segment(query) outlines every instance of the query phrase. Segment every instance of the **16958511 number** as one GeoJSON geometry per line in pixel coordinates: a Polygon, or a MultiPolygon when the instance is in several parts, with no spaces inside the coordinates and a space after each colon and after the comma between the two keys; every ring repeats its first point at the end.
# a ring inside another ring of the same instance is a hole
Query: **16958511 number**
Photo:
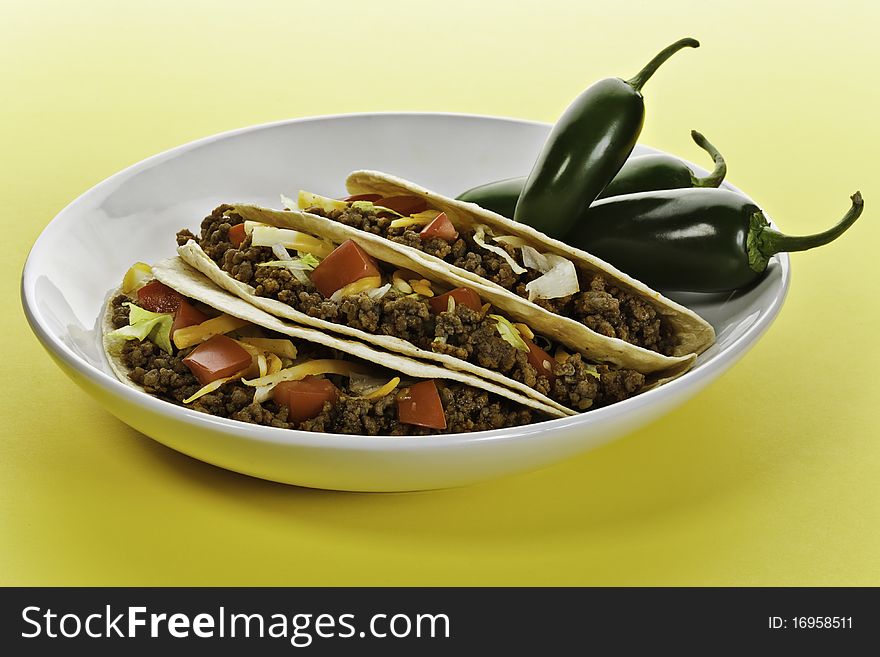
{"type": "Polygon", "coordinates": [[[768,627],[771,629],[852,629],[853,625],[853,621],[852,617],[834,616],[795,616],[786,618],[778,616],[770,616],[768,619],[768,627]]]}

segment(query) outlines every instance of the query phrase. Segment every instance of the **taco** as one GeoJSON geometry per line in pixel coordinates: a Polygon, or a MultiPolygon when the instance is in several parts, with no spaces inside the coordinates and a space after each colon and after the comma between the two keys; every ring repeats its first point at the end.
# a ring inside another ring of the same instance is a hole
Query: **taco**
{"type": "MultiPolygon", "coordinates": [[[[313,215],[246,206],[222,205],[203,220],[199,236],[185,229],[178,234],[179,256],[218,285],[267,312],[285,320],[331,332],[386,350],[472,374],[525,395],[568,415],[625,399],[688,369],[694,356],[668,359],[673,365],[649,374],[605,362],[583,345],[565,345],[532,327],[530,313],[519,301],[496,306],[489,287],[472,281],[463,285],[451,284],[433,266],[411,256],[391,242],[374,235],[356,233],[353,240],[340,233],[353,230],[313,215]]],[[[631,347],[620,342],[623,352],[631,347]]]]}
{"type": "Polygon", "coordinates": [[[575,343],[601,335],[608,350],[610,341],[617,339],[632,345],[645,367],[663,362],[652,354],[679,356],[703,351],[714,342],[714,328],[687,307],[681,306],[598,258],[545,235],[527,225],[509,219],[473,204],[448,198],[400,178],[373,171],[355,171],[345,181],[350,196],[341,202],[301,192],[296,202],[287,200],[288,207],[323,217],[352,228],[382,236],[407,251],[412,256],[448,271],[453,280],[482,283],[530,308],[534,317],[556,318],[557,338],[575,343]]]}
{"type": "Polygon", "coordinates": [[[448,370],[394,354],[384,354],[362,343],[345,340],[307,327],[290,325],[221,290],[176,257],[151,268],[139,262],[129,271],[121,289],[112,295],[104,316],[103,344],[113,372],[126,384],[172,403],[216,416],[262,425],[320,432],[368,435],[416,435],[476,431],[521,425],[564,415],[557,410],[508,389],[460,372],[448,370]]]}

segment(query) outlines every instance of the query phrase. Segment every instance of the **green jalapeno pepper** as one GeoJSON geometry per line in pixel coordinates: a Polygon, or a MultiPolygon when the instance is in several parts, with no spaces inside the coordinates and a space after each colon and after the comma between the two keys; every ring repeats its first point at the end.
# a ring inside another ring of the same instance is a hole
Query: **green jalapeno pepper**
{"type": "MultiPolygon", "coordinates": [[[[692,130],[691,135],[695,142],[713,157],[714,169],[708,176],[698,177],[684,161],[670,155],[659,153],[630,157],[613,179],[597,197],[602,198],[646,191],[692,187],[718,187],[726,176],[727,168],[723,157],[713,145],[699,132],[692,130]]],[[[512,219],[516,204],[527,178],[523,176],[485,184],[471,189],[459,195],[457,199],[478,204],[482,207],[512,219]]]]}
{"type": "Polygon", "coordinates": [[[644,121],[644,101],[640,90],[657,68],[676,52],[686,47],[698,47],[700,42],[687,37],[667,47],[656,56],[632,79],[607,78],[593,84],[574,100],[555,125],[522,189],[514,213],[514,219],[532,226],[553,237],[562,238],[570,231],[583,209],[593,202],[619,171],[634,148],[644,121]]]}
{"type": "Polygon", "coordinates": [[[826,231],[808,236],[786,236],[771,227],[760,208],[740,194],[724,189],[675,189],[612,197],[595,202],[580,218],[576,228],[567,238],[568,242],[605,260],[630,275],[654,288],[667,291],[724,292],[747,286],[761,278],[773,254],[811,249],[831,242],[848,229],[863,212],[863,199],[858,191],[851,197],[852,206],[840,222],[826,231]]]}

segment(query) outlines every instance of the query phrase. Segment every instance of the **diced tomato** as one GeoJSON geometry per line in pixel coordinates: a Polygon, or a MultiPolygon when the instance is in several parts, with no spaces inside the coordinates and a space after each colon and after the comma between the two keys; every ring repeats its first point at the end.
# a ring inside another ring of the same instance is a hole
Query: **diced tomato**
{"type": "Polygon", "coordinates": [[[208,316],[201,312],[185,299],[182,299],[174,315],[171,332],[172,336],[177,329],[200,324],[208,319],[208,316]]]}
{"type": "Polygon", "coordinates": [[[458,233],[445,212],[441,212],[437,217],[428,224],[419,232],[422,239],[438,238],[448,242],[454,242],[458,237],[458,233]]]}
{"type": "Polygon", "coordinates": [[[338,390],[329,380],[306,375],[302,380],[280,382],[272,391],[273,399],[280,405],[289,407],[288,420],[297,423],[316,417],[322,410],[325,402],[335,404],[338,399],[338,390]]]}
{"type": "Polygon", "coordinates": [[[152,312],[163,313],[172,313],[176,311],[181,302],[184,298],[181,294],[170,288],[157,280],[154,280],[140,288],[137,292],[138,304],[141,308],[152,312]]]}
{"type": "Polygon", "coordinates": [[[425,380],[410,387],[397,397],[398,419],[401,423],[410,424],[436,429],[446,429],[447,425],[444,411],[435,382],[431,380],[425,380]]]}
{"type": "Polygon", "coordinates": [[[379,194],[359,194],[357,195],[352,195],[342,199],[347,202],[366,201],[374,203],[383,197],[379,194]]]}
{"type": "Polygon", "coordinates": [[[482,308],[482,302],[479,296],[469,288],[461,287],[427,300],[433,312],[438,314],[446,311],[448,307],[448,300],[451,296],[457,304],[461,304],[477,312],[482,308]]]}
{"type": "Polygon", "coordinates": [[[422,212],[428,209],[427,201],[424,198],[410,195],[401,195],[403,196],[382,197],[375,201],[374,204],[394,211],[405,216],[422,212]]]}
{"type": "Polygon", "coordinates": [[[353,240],[347,240],[324,258],[311,274],[311,279],[320,293],[325,297],[329,297],[335,292],[345,286],[363,278],[381,275],[376,261],[368,254],[353,240]]]}
{"type": "Polygon", "coordinates": [[[248,367],[252,360],[251,355],[232,339],[224,335],[215,335],[199,345],[184,358],[183,362],[198,380],[203,385],[231,375],[248,367]]]}
{"type": "Polygon", "coordinates": [[[551,382],[556,378],[553,369],[554,359],[545,351],[527,338],[521,336],[523,340],[529,348],[528,361],[537,371],[539,376],[546,376],[551,382]]]}
{"type": "Polygon", "coordinates": [[[244,223],[236,224],[231,227],[228,232],[228,238],[231,243],[236,249],[239,248],[246,238],[244,223]]]}

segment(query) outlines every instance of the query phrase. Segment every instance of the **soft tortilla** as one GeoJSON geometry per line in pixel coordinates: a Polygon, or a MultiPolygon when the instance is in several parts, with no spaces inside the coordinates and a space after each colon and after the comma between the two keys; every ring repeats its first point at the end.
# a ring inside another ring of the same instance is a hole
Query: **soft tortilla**
{"type": "MultiPolygon", "coordinates": [[[[448,369],[417,361],[397,354],[383,353],[362,343],[343,339],[311,328],[292,325],[213,285],[210,280],[190,267],[179,258],[170,258],[152,267],[155,278],[187,297],[197,300],[215,309],[293,338],[319,344],[413,378],[452,380],[487,391],[555,417],[574,415],[572,411],[551,405],[467,373],[448,369]]],[[[109,303],[103,321],[103,341],[110,365],[117,377],[126,384],[143,391],[142,387],[130,380],[119,356],[120,341],[108,338],[108,333],[113,330],[111,322],[111,311],[109,303]]]]}
{"type": "MultiPolygon", "coordinates": [[[[403,179],[376,171],[363,170],[351,173],[347,179],[346,186],[350,194],[410,195],[424,197],[430,206],[445,211],[454,225],[486,224],[497,234],[521,237],[540,252],[552,252],[572,260],[579,270],[590,273],[600,273],[620,287],[651,304],[672,326],[679,341],[674,353],[679,356],[691,353],[700,354],[714,342],[715,336],[713,327],[691,310],[666,298],[656,291],[591,254],[549,237],[531,227],[485,209],[475,204],[448,198],[403,179]]],[[[453,267],[440,259],[410,247],[402,246],[411,256],[446,268],[457,278],[484,283],[496,287],[500,294],[509,295],[531,308],[533,313],[550,313],[533,303],[464,269],[453,267]]],[[[554,315],[559,320],[555,335],[563,342],[563,336],[576,343],[595,333],[573,319],[554,315]]]]}

